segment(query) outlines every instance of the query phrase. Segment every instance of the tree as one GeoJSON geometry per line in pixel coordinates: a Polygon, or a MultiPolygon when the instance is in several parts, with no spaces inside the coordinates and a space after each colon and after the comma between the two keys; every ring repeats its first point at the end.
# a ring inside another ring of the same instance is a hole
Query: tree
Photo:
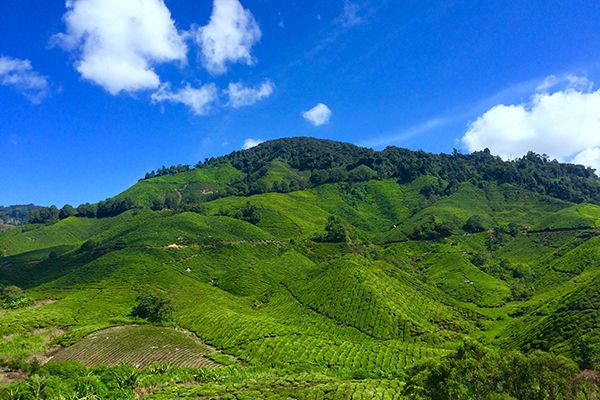
{"type": "Polygon", "coordinates": [[[170,192],[166,197],[165,199],[164,206],[166,209],[174,210],[178,208],[180,204],[180,198],[176,193],[170,192]]]}
{"type": "Polygon", "coordinates": [[[518,236],[521,230],[521,228],[517,223],[513,222],[512,222],[508,224],[508,233],[513,237],[514,237],[518,236]]]}
{"type": "Polygon", "coordinates": [[[238,218],[255,225],[259,223],[262,217],[261,213],[257,206],[247,201],[244,206],[239,210],[238,214],[238,218]]]}
{"type": "Polygon", "coordinates": [[[471,258],[471,263],[478,267],[480,267],[484,266],[486,262],[486,258],[484,254],[478,253],[471,258]]]}
{"type": "Polygon", "coordinates": [[[483,219],[480,215],[471,215],[466,222],[463,227],[464,230],[469,233],[476,233],[485,231],[486,228],[483,219]]]}
{"type": "Polygon", "coordinates": [[[338,218],[334,216],[330,216],[325,227],[325,235],[324,240],[328,242],[338,243],[345,242],[347,238],[346,231],[342,222],[338,218]]]}
{"type": "Polygon", "coordinates": [[[79,205],[76,210],[77,210],[77,215],[81,217],[90,218],[94,218],[96,217],[97,209],[97,205],[88,203],[84,203],[84,204],[79,205]]]}
{"type": "Polygon", "coordinates": [[[8,286],[0,286],[0,301],[2,308],[13,309],[28,305],[33,301],[28,297],[27,297],[22,289],[14,285],[10,285],[8,286]]]}
{"type": "Polygon", "coordinates": [[[77,214],[77,212],[74,207],[69,204],[66,204],[60,209],[59,214],[59,219],[62,220],[75,215],[77,214]]]}
{"type": "Polygon", "coordinates": [[[350,171],[348,175],[350,180],[356,182],[362,182],[377,178],[377,173],[371,168],[363,164],[350,171]]]}
{"type": "Polygon", "coordinates": [[[450,225],[446,222],[432,215],[419,225],[415,227],[410,235],[412,239],[417,240],[433,240],[438,239],[452,235],[452,229],[450,225]]]}
{"type": "Polygon", "coordinates": [[[53,205],[49,207],[43,207],[32,211],[29,217],[29,222],[33,224],[53,223],[59,220],[59,211],[56,206],[53,205]]]}
{"type": "Polygon", "coordinates": [[[417,366],[408,371],[408,379],[402,393],[411,399],[460,400],[487,400],[512,399],[527,400],[564,399],[576,399],[579,388],[575,385],[578,369],[574,363],[566,358],[539,351],[535,351],[527,355],[514,351],[493,351],[473,342],[466,342],[455,353],[442,359],[439,363],[431,361],[417,366]]]}
{"type": "Polygon", "coordinates": [[[163,322],[170,320],[173,310],[173,308],[171,300],[158,293],[146,293],[137,297],[137,303],[138,303],[132,311],[132,315],[138,317],[142,318],[154,323],[163,322]]]}

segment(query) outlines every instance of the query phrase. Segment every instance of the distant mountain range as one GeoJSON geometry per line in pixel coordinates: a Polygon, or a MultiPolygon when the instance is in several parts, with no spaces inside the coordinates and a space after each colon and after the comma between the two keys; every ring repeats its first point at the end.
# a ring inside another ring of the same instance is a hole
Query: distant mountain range
{"type": "Polygon", "coordinates": [[[32,211],[40,209],[42,207],[31,204],[25,205],[0,206],[0,225],[12,226],[16,226],[24,224],[28,222],[30,216],[32,211]]]}

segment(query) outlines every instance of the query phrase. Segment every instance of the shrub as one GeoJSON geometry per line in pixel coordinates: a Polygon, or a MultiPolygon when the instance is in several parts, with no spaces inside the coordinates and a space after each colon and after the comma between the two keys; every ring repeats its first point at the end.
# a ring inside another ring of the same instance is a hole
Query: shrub
{"type": "Polygon", "coordinates": [[[413,232],[410,235],[412,239],[417,240],[433,240],[438,239],[452,235],[452,229],[449,224],[433,216],[431,216],[420,225],[414,228],[413,232]]]}
{"type": "Polygon", "coordinates": [[[325,234],[324,241],[329,242],[338,243],[345,242],[347,237],[345,229],[342,222],[338,218],[334,216],[330,216],[325,227],[325,234]]]}
{"type": "Polygon", "coordinates": [[[22,289],[13,285],[9,285],[11,286],[0,287],[0,304],[2,308],[9,309],[14,309],[26,306],[32,303],[32,300],[26,296],[22,289]]]}
{"type": "Polygon", "coordinates": [[[131,313],[134,316],[142,318],[154,323],[163,322],[170,320],[173,309],[171,300],[158,293],[148,293],[138,296],[137,301],[138,303],[131,313]]]}
{"type": "Polygon", "coordinates": [[[573,362],[563,357],[537,351],[527,355],[514,351],[506,351],[496,352],[474,343],[465,343],[453,354],[443,359],[438,363],[431,361],[412,368],[409,372],[404,394],[410,399],[476,399],[480,400],[507,399],[539,400],[546,399],[576,399],[580,388],[575,385],[578,369],[573,362]]]}
{"type": "Polygon", "coordinates": [[[479,215],[473,215],[468,219],[463,227],[464,231],[465,231],[469,233],[476,233],[485,231],[486,228],[483,221],[482,217],[479,215]]]}
{"type": "Polygon", "coordinates": [[[238,218],[248,222],[255,225],[259,223],[262,217],[261,213],[257,206],[247,201],[244,206],[240,209],[237,215],[238,218]]]}

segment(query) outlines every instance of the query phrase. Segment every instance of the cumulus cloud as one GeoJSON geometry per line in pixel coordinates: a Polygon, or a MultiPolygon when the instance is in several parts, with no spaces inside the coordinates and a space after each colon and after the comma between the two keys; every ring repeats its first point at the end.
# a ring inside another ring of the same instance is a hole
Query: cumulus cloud
{"type": "Polygon", "coordinates": [[[264,142],[264,141],[260,139],[247,138],[244,142],[241,149],[246,150],[259,145],[260,144],[264,142]]]}
{"type": "Polygon", "coordinates": [[[600,176],[600,147],[596,147],[592,148],[589,148],[583,151],[576,155],[572,161],[573,163],[578,164],[584,165],[588,167],[594,168],[596,172],[596,175],[600,176]]]}
{"type": "Polygon", "coordinates": [[[203,62],[207,70],[215,76],[226,72],[228,63],[242,62],[252,66],[254,61],[251,52],[252,47],[261,37],[262,33],[251,12],[243,7],[239,0],[214,0],[212,14],[208,25],[198,29],[195,34],[195,40],[201,49],[203,62]]]}
{"type": "Polygon", "coordinates": [[[182,88],[176,91],[172,91],[170,84],[164,84],[160,86],[159,90],[152,94],[151,98],[153,102],[157,103],[162,102],[169,102],[182,104],[190,108],[193,113],[200,116],[208,114],[212,106],[218,99],[218,91],[216,85],[211,83],[202,86],[198,88],[195,88],[187,84],[182,88]]]}
{"type": "Polygon", "coordinates": [[[600,90],[592,92],[592,84],[587,79],[569,75],[563,79],[552,77],[545,80],[527,103],[507,105],[503,104],[496,105],[472,122],[462,139],[462,143],[470,152],[487,148],[504,158],[512,158],[523,155],[529,151],[533,151],[546,154],[561,161],[584,162],[592,166],[598,166],[598,148],[600,148],[600,90]],[[549,90],[561,85],[566,86],[555,91],[549,90]]]}
{"type": "Polygon", "coordinates": [[[12,86],[19,92],[29,99],[32,103],[37,104],[41,102],[46,95],[48,86],[47,78],[34,71],[30,61],[22,59],[18,59],[4,56],[0,56],[0,84],[4,86],[12,86]]]}
{"type": "Polygon", "coordinates": [[[54,35],[50,42],[75,53],[76,59],[75,67],[82,77],[99,85],[114,95],[124,91],[129,92],[158,88],[161,80],[152,67],[156,64],[174,61],[186,62],[187,47],[176,29],[169,10],[163,0],[66,0],[67,11],[64,17],[67,32],[54,35]]]}
{"type": "Polygon", "coordinates": [[[305,119],[315,126],[320,126],[329,123],[332,113],[328,106],[322,103],[316,104],[316,106],[302,114],[304,119],[305,119]]]}
{"type": "Polygon", "coordinates": [[[274,92],[274,86],[270,81],[266,81],[257,87],[246,87],[239,83],[230,83],[226,92],[229,99],[228,104],[230,106],[237,109],[243,107],[252,105],[265,98],[269,97],[274,92]]]}

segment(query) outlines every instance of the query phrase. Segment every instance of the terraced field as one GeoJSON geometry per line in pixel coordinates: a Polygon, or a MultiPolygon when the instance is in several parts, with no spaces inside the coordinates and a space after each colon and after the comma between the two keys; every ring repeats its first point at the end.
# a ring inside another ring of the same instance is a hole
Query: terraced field
{"type": "Polygon", "coordinates": [[[215,362],[206,357],[215,352],[215,349],[203,343],[188,332],[171,328],[133,325],[114,327],[94,332],[72,346],[58,350],[51,359],[55,361],[65,361],[72,360],[77,361],[88,367],[94,367],[105,365],[129,364],[137,368],[143,368],[156,364],[166,364],[186,368],[207,368],[219,366],[215,362]]]}

